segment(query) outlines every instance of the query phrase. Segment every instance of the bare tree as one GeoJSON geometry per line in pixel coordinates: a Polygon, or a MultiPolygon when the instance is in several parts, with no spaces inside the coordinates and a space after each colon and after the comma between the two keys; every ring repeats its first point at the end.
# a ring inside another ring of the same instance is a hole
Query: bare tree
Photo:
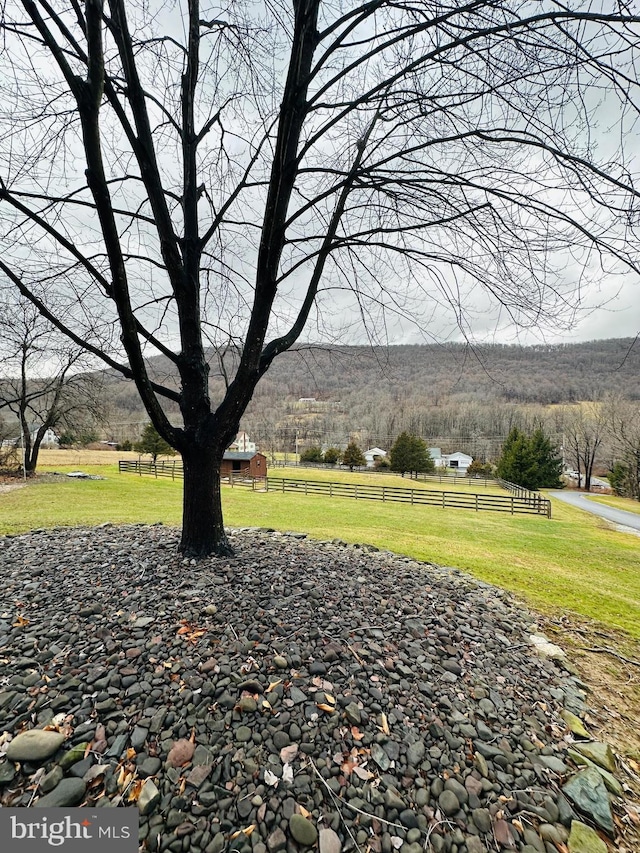
{"type": "Polygon", "coordinates": [[[27,473],[35,473],[40,449],[49,431],[57,428],[73,429],[90,424],[101,418],[104,412],[100,381],[96,375],[86,372],[88,366],[85,352],[45,321],[35,306],[28,299],[0,302],[0,409],[11,411],[16,418],[22,446],[24,468],[27,473]]]}
{"type": "Polygon", "coordinates": [[[0,271],[70,338],[134,381],[154,427],[182,455],[185,474],[181,551],[192,556],[229,553],[220,501],[219,462],[260,379],[277,356],[291,347],[308,326],[316,337],[353,333],[350,317],[363,319],[371,339],[380,340],[403,318],[425,329],[442,305],[450,307],[463,330],[491,304],[521,324],[556,320],[577,308],[584,280],[636,262],[627,234],[637,223],[638,194],[623,143],[636,118],[638,19],[618,2],[447,2],[274,2],[151,4],[106,1],[8,0],[4,7],[1,79],[5,79],[0,130],[0,203],[4,219],[0,271]],[[238,354],[231,370],[223,359],[224,393],[211,400],[207,346],[238,354]],[[179,386],[153,381],[144,356],[163,354],[179,374],[179,386]],[[64,294],[68,309],[60,315],[49,306],[50,293],[64,294]],[[179,404],[182,425],[171,424],[164,405],[179,404]]]}
{"type": "Polygon", "coordinates": [[[565,409],[564,414],[563,426],[565,449],[568,453],[569,460],[574,467],[578,475],[577,488],[581,488],[584,477],[584,488],[588,493],[591,489],[591,481],[594,467],[600,450],[609,432],[609,427],[606,409],[601,403],[591,402],[565,409]]]}
{"type": "Polygon", "coordinates": [[[610,396],[605,404],[611,430],[614,458],[614,470],[617,462],[621,467],[627,495],[640,501],[640,404],[636,401],[629,401],[620,397],[610,396]]]}

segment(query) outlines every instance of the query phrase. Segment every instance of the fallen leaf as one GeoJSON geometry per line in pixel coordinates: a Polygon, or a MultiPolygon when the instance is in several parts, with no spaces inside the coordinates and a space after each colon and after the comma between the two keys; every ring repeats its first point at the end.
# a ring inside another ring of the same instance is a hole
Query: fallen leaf
{"type": "Polygon", "coordinates": [[[18,614],[16,621],[13,623],[13,627],[17,627],[20,628],[28,626],[31,621],[25,618],[18,614]]]}
{"type": "Polygon", "coordinates": [[[367,770],[363,767],[359,766],[354,766],[353,771],[362,781],[367,781],[374,777],[374,774],[367,770]]]}
{"type": "Polygon", "coordinates": [[[382,712],[381,717],[381,728],[383,733],[390,736],[390,731],[386,714],[382,712]]]}
{"type": "Polygon", "coordinates": [[[277,776],[271,771],[267,769],[264,774],[264,781],[268,786],[277,787],[279,780],[277,776]]]}
{"type": "Polygon", "coordinates": [[[294,776],[293,769],[290,764],[286,763],[283,766],[282,780],[292,785],[294,776]]]}
{"type": "Polygon", "coordinates": [[[138,799],[142,791],[144,784],[144,780],[140,779],[136,779],[131,786],[128,792],[127,797],[128,802],[137,802],[138,799]]]}
{"type": "Polygon", "coordinates": [[[363,734],[355,725],[351,727],[351,734],[354,740],[358,741],[362,740],[363,736],[363,734]]]}
{"type": "Polygon", "coordinates": [[[334,705],[336,704],[336,700],[334,696],[326,692],[325,693],[325,697],[328,703],[332,704],[330,705],[334,705]]]}
{"type": "Polygon", "coordinates": [[[282,681],[281,679],[270,683],[269,686],[265,692],[265,693],[269,693],[270,692],[276,687],[283,682],[282,681]]]}
{"type": "Polygon", "coordinates": [[[109,766],[110,765],[94,765],[89,768],[85,774],[84,773],[83,780],[88,783],[89,783],[100,777],[104,775],[109,766]]]}
{"type": "Polygon", "coordinates": [[[323,711],[327,713],[335,713],[335,708],[330,705],[323,703],[318,703],[317,705],[318,709],[323,711]]]}
{"type": "Polygon", "coordinates": [[[306,818],[310,818],[311,816],[311,812],[310,812],[303,806],[298,804],[298,808],[301,815],[306,818]]]}
{"type": "Polygon", "coordinates": [[[232,841],[236,839],[241,835],[248,837],[252,834],[257,825],[253,824],[235,832],[230,836],[230,840],[232,841]]]}

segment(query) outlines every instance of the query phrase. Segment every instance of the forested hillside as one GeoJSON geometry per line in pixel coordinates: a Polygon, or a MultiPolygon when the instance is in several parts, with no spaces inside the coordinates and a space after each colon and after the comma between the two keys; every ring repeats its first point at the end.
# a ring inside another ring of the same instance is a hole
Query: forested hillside
{"type": "MultiPolygon", "coordinates": [[[[496,456],[501,443],[513,424],[526,429],[543,421],[550,434],[561,435],[565,406],[582,401],[599,399],[614,393],[632,400],[640,400],[640,342],[625,338],[576,344],[526,347],[497,345],[474,348],[458,344],[402,346],[384,348],[346,347],[335,349],[308,347],[281,355],[259,385],[241,426],[266,450],[291,450],[311,443],[344,445],[351,437],[363,445],[388,447],[400,431],[407,430],[422,436],[431,443],[489,458],[496,456]]],[[[146,418],[132,384],[114,379],[110,388],[112,436],[117,440],[137,434],[146,418]]],[[[211,358],[211,387],[213,398],[223,390],[219,357],[211,358]]],[[[173,381],[164,359],[153,360],[153,374],[164,381],[173,381]]]]}

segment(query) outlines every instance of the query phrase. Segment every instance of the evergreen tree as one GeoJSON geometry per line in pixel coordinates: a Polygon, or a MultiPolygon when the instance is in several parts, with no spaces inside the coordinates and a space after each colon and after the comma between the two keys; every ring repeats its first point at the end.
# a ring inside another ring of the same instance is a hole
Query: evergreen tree
{"type": "Polygon", "coordinates": [[[399,435],[390,452],[390,462],[391,470],[400,472],[404,476],[404,472],[415,473],[433,473],[435,469],[435,464],[428,452],[426,443],[420,437],[404,432],[399,435]]]}
{"type": "Polygon", "coordinates": [[[531,490],[542,488],[561,488],[563,484],[560,477],[562,470],[562,460],[558,457],[557,452],[540,427],[530,436],[513,427],[503,446],[502,454],[497,466],[497,476],[503,479],[531,490]]]}
{"type": "Polygon", "coordinates": [[[354,467],[361,467],[366,465],[366,460],[362,451],[358,445],[354,442],[350,442],[343,454],[342,461],[344,465],[348,465],[351,471],[353,471],[354,467]]]}
{"type": "Polygon", "coordinates": [[[340,460],[341,456],[341,452],[338,448],[334,447],[330,447],[325,451],[323,459],[324,463],[329,465],[333,465],[337,464],[340,460]]]}
{"type": "Polygon", "coordinates": [[[300,458],[300,462],[318,464],[323,462],[324,460],[321,448],[318,446],[310,446],[301,453],[300,458]]]}
{"type": "Polygon", "coordinates": [[[141,454],[148,454],[152,456],[153,462],[155,465],[158,455],[171,456],[177,455],[175,449],[168,444],[159,434],[150,422],[144,427],[140,441],[134,444],[134,450],[141,454]]]}

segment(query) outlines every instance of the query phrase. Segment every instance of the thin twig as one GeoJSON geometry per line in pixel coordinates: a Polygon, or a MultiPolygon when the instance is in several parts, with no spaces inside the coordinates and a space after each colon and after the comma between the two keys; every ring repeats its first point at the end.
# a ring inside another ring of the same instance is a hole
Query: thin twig
{"type": "Polygon", "coordinates": [[[640,668],[640,661],[626,657],[607,647],[580,647],[581,650],[594,653],[603,653],[608,654],[624,662],[640,668]]]}
{"type": "MultiPolygon", "coordinates": [[[[347,804],[333,792],[324,778],[320,773],[312,759],[310,757],[306,760],[311,766],[314,772],[326,788],[334,802],[335,803],[341,803],[347,804]]],[[[347,833],[350,837],[354,844],[356,849],[361,853],[361,849],[358,844],[339,807],[338,808],[338,813],[347,833]]]]}

